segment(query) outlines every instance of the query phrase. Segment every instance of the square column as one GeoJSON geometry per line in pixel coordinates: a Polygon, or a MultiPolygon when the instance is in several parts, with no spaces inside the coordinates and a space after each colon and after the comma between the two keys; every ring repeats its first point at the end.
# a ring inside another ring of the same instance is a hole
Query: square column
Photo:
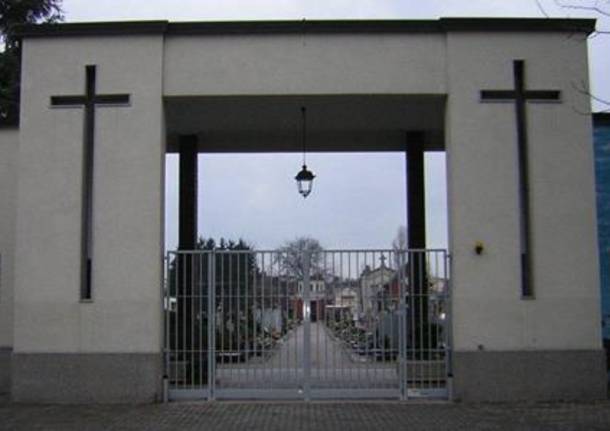
{"type": "MultiPolygon", "coordinates": [[[[408,345],[414,347],[419,355],[426,356],[432,340],[429,335],[430,329],[428,323],[428,289],[426,255],[423,251],[426,247],[425,181],[424,170],[424,132],[409,132],[407,136],[407,213],[408,249],[421,251],[408,254],[409,269],[408,267],[409,290],[408,305],[409,309],[407,327],[408,345]]],[[[422,357],[416,359],[426,359],[422,357]]]]}
{"type": "Polygon", "coordinates": [[[14,262],[16,211],[15,212],[17,193],[17,167],[19,132],[17,128],[0,128],[0,203],[0,254],[0,394],[10,393],[11,358],[13,345],[13,310],[14,262]]]}
{"type": "Polygon", "coordinates": [[[163,195],[165,148],[165,121],[163,107],[163,37],[159,35],[121,38],[120,43],[110,43],[107,37],[40,39],[24,39],[21,108],[22,119],[19,135],[15,262],[14,269],[14,346],[11,371],[11,396],[15,402],[60,403],[150,402],[160,398],[162,369],[162,305],[161,301],[163,229],[163,195]],[[100,107],[96,110],[92,226],[95,286],[91,300],[81,301],[81,228],[83,216],[82,169],[84,157],[84,111],[51,107],[49,96],[80,94],[86,83],[85,66],[95,64],[98,72],[97,90],[104,95],[130,93],[130,106],[123,109],[100,107]]]}
{"type": "Polygon", "coordinates": [[[198,141],[197,135],[182,135],[179,140],[179,244],[178,248],[181,250],[194,250],[197,239],[197,189],[198,167],[197,159],[198,153],[197,145],[198,141]]]}
{"type": "Polygon", "coordinates": [[[448,77],[451,93],[447,100],[446,127],[447,172],[451,261],[452,357],[455,399],[466,401],[511,401],[590,400],[606,398],[606,374],[601,339],[593,161],[591,119],[576,112],[589,106],[588,97],[572,89],[571,82],[587,82],[586,44],[564,44],[565,36],[560,34],[537,38],[526,35],[484,37],[455,31],[447,36],[448,77]],[[561,91],[562,103],[528,104],[527,113],[516,113],[514,103],[499,104],[481,103],[481,89],[507,88],[515,80],[514,59],[522,59],[527,65],[527,84],[529,88],[561,91]],[[523,164],[518,147],[519,126],[516,119],[527,116],[527,167],[532,285],[537,289],[534,297],[523,295],[522,201],[520,168],[523,164]],[[478,243],[484,246],[481,252],[475,251],[478,243]]]}
{"type": "MultiPolygon", "coordinates": [[[[197,240],[197,203],[198,159],[198,139],[196,135],[184,135],[179,138],[179,241],[178,249],[188,251],[195,249],[197,240]]],[[[173,325],[177,332],[174,338],[177,342],[179,354],[182,360],[197,363],[200,359],[191,353],[195,350],[193,335],[199,332],[195,328],[194,312],[200,307],[194,307],[193,294],[197,279],[196,273],[198,266],[193,254],[177,254],[175,265],[177,273],[177,290],[176,295],[178,300],[176,320],[173,325]]],[[[189,380],[195,381],[195,377],[190,374],[194,369],[200,369],[198,365],[187,370],[189,380]]]]}
{"type": "Polygon", "coordinates": [[[407,149],[406,153],[407,161],[407,209],[408,221],[407,225],[408,235],[408,247],[411,249],[425,249],[426,245],[425,183],[424,172],[424,139],[423,132],[412,132],[407,134],[407,149]]]}

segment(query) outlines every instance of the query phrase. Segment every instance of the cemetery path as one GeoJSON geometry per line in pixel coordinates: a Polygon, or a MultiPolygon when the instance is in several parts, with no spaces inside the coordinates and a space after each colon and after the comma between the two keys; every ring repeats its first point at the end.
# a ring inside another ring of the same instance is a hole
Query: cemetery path
{"type": "MultiPolygon", "coordinates": [[[[391,387],[398,386],[396,368],[394,363],[365,362],[361,360],[330,333],[330,331],[323,322],[312,322],[310,336],[311,380],[313,387],[328,388],[338,388],[385,385],[391,387]]],[[[304,361],[305,325],[299,325],[288,334],[273,351],[260,356],[251,357],[245,362],[225,364],[217,364],[217,386],[227,388],[261,388],[269,385],[275,388],[294,388],[300,386],[304,379],[304,361]]]]}
{"type": "MultiPolygon", "coordinates": [[[[292,368],[303,368],[305,326],[301,324],[290,332],[279,345],[259,358],[251,358],[246,363],[232,364],[219,364],[217,368],[269,368],[273,369],[292,368]]],[[[346,349],[338,340],[331,336],[327,327],[321,322],[312,322],[311,326],[310,343],[311,368],[348,368],[355,365],[346,349]]]]}
{"type": "MultiPolygon", "coordinates": [[[[331,337],[326,326],[321,322],[311,322],[310,346],[311,366],[318,369],[325,368],[349,368],[352,364],[349,355],[341,344],[335,339],[331,337]]],[[[295,330],[291,332],[285,341],[269,360],[265,365],[277,368],[297,365],[303,367],[302,360],[304,351],[305,331],[304,325],[299,325],[295,330]]]]}

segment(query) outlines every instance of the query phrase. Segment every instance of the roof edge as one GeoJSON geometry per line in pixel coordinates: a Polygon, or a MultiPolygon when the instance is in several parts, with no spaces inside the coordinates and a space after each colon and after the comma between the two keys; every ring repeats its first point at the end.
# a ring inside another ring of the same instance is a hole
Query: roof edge
{"type": "Polygon", "coordinates": [[[442,31],[438,21],[434,20],[311,20],[291,21],[279,20],[277,21],[254,21],[180,22],[170,23],[168,27],[168,33],[181,35],[188,34],[241,34],[314,33],[355,33],[360,32],[385,33],[438,32],[442,31]]]}
{"type": "Polygon", "coordinates": [[[445,31],[504,31],[563,32],[584,33],[589,34],[595,31],[596,20],[587,18],[583,19],[561,18],[442,18],[439,20],[445,31]]]}
{"type": "Polygon", "coordinates": [[[582,32],[590,35],[595,29],[595,19],[515,18],[441,18],[437,20],[322,20],[230,21],[193,22],[143,21],[89,22],[78,23],[30,24],[17,26],[15,32],[21,38],[44,37],[87,36],[150,34],[194,35],[199,34],[257,34],[298,33],[426,33],[466,31],[505,32],[582,32]]]}
{"type": "Polygon", "coordinates": [[[149,34],[156,34],[165,33],[169,22],[167,21],[118,21],[114,22],[93,22],[71,23],[41,24],[24,24],[15,26],[15,34],[21,38],[44,37],[69,36],[108,35],[149,34]]]}

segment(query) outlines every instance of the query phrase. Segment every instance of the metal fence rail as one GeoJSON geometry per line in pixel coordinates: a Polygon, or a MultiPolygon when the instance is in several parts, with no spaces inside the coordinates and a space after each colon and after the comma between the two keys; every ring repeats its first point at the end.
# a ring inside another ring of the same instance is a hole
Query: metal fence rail
{"type": "Polygon", "coordinates": [[[443,250],[328,250],[317,252],[200,250],[168,252],[164,296],[165,332],[165,373],[171,399],[256,398],[293,399],[446,397],[449,368],[449,278],[447,253],[443,250]]]}

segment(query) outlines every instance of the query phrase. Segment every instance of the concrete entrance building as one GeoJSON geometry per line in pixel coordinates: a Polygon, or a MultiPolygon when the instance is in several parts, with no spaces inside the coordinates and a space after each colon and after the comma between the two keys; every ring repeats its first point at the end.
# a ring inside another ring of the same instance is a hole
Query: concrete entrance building
{"type": "Polygon", "coordinates": [[[310,151],[405,151],[409,160],[410,248],[425,248],[422,155],[423,151],[446,151],[451,265],[452,369],[454,398],[466,401],[584,399],[605,398],[606,378],[602,351],[591,120],[577,112],[589,110],[589,97],[574,90],[573,82],[589,82],[586,37],[595,27],[591,20],[519,19],[442,19],[433,21],[377,21],[197,23],[131,22],[43,25],[22,27],[21,119],[19,129],[0,129],[0,389],[17,401],[72,402],[159,401],[162,389],[163,312],[162,308],[165,154],[180,151],[182,159],[181,243],[186,249],[196,233],[194,201],[197,152],[300,151],[297,129],[300,105],[310,108],[310,151]]]}

